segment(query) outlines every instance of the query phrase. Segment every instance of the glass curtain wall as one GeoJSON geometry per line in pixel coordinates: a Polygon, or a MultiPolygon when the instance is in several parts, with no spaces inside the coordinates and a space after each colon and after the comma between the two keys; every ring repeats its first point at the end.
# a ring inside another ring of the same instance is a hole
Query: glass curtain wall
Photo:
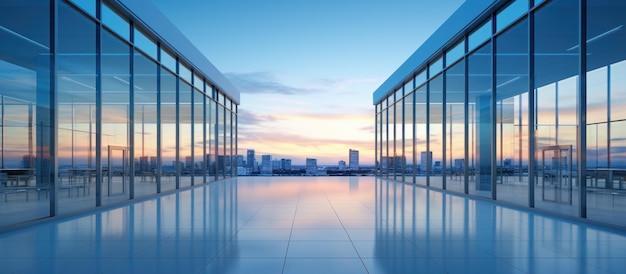
{"type": "MultiPolygon", "coordinates": [[[[49,34],[50,24],[49,7],[50,1],[35,0],[21,3],[6,1],[0,4],[0,68],[0,190],[4,199],[0,204],[0,226],[44,217],[50,214],[49,190],[51,185],[51,177],[53,164],[49,150],[45,149],[51,146],[52,136],[50,85],[50,48],[51,38],[49,34]]],[[[93,28],[93,22],[86,22],[90,24],[93,28]]]]}
{"type": "MultiPolygon", "coordinates": [[[[206,127],[206,142],[207,150],[208,154],[206,156],[207,172],[208,176],[207,181],[216,181],[216,170],[215,157],[217,152],[216,149],[216,132],[217,127],[216,122],[216,106],[217,106],[216,102],[207,97],[207,101],[205,110],[206,114],[206,118],[208,123],[206,127]]],[[[208,85],[206,89],[209,89],[208,85]]]]}
{"type": "Polygon", "coordinates": [[[194,90],[193,95],[194,93],[193,124],[194,125],[193,132],[194,141],[193,145],[194,153],[193,169],[192,169],[194,181],[193,184],[201,184],[205,182],[204,173],[205,175],[205,166],[203,158],[205,154],[204,149],[205,144],[204,141],[205,140],[204,135],[204,123],[205,125],[204,116],[205,111],[204,109],[205,101],[205,97],[203,93],[198,90],[194,90]]]}
{"type": "Polygon", "coordinates": [[[383,100],[382,121],[381,144],[381,172],[383,177],[387,178],[389,173],[388,172],[388,167],[389,145],[388,147],[389,127],[390,123],[387,105],[388,99],[383,100]]]}
{"type": "Polygon", "coordinates": [[[227,104],[225,108],[224,115],[225,113],[224,120],[224,151],[224,174],[225,178],[230,178],[232,170],[232,153],[231,148],[232,150],[231,137],[231,130],[230,126],[232,122],[232,117],[231,113],[229,109],[230,101],[226,99],[227,104]]]}
{"type": "Polygon", "coordinates": [[[447,164],[446,181],[446,189],[458,192],[465,192],[465,93],[465,63],[463,60],[446,69],[446,113],[445,117],[446,121],[446,160],[447,164]]]}
{"type": "Polygon", "coordinates": [[[429,135],[428,144],[429,145],[428,150],[432,160],[426,168],[429,172],[429,185],[436,188],[443,189],[445,177],[443,176],[444,164],[443,146],[445,137],[443,134],[443,94],[444,90],[442,73],[429,82],[429,94],[428,111],[429,115],[428,128],[429,135]]]}
{"type": "Polygon", "coordinates": [[[160,76],[160,89],[161,105],[160,103],[161,123],[161,178],[160,182],[162,191],[172,190],[176,188],[176,171],[175,167],[177,147],[176,146],[176,125],[177,121],[176,104],[177,94],[176,96],[177,77],[164,67],[162,67],[160,76]]]}
{"type": "Polygon", "coordinates": [[[626,226],[626,194],[626,113],[626,66],[626,53],[624,49],[626,45],[626,19],[623,15],[626,11],[626,2],[617,0],[588,1],[587,6],[587,110],[587,164],[586,176],[587,218],[594,220],[626,226]]]}
{"type": "Polygon", "coordinates": [[[60,3],[59,8],[57,48],[58,52],[57,61],[58,134],[57,143],[58,165],[57,185],[58,214],[64,214],[96,207],[95,191],[96,161],[96,66],[96,23],[65,3],[60,3]]]}
{"type": "Polygon", "coordinates": [[[134,83],[133,87],[134,93],[134,127],[135,137],[134,154],[135,168],[134,191],[135,197],[143,196],[156,193],[157,189],[157,153],[158,149],[157,144],[157,129],[158,117],[157,90],[158,66],[155,62],[139,51],[135,50],[133,70],[134,83]]]}
{"type": "Polygon", "coordinates": [[[535,207],[575,216],[579,213],[578,195],[579,187],[576,180],[577,168],[577,123],[578,119],[577,106],[578,79],[579,67],[579,7],[577,1],[553,1],[548,3],[534,14],[535,18],[534,55],[535,110],[536,117],[535,126],[536,145],[535,149],[537,174],[535,190],[535,207]]]}
{"type": "Polygon", "coordinates": [[[403,181],[403,171],[404,163],[406,162],[403,153],[403,148],[402,144],[403,140],[403,124],[404,126],[403,117],[403,111],[402,91],[401,89],[397,91],[395,96],[396,100],[393,107],[394,124],[393,135],[393,157],[391,163],[391,167],[393,170],[393,175],[396,180],[403,181]]]}
{"type": "MultiPolygon", "coordinates": [[[[123,41],[106,29],[102,29],[101,38],[101,85],[102,89],[101,94],[101,131],[100,135],[101,141],[101,158],[103,170],[102,174],[103,178],[101,187],[103,205],[129,199],[131,182],[130,169],[131,159],[129,134],[130,120],[130,56],[131,48],[127,42],[123,41]]],[[[130,25],[127,30],[130,31],[130,25]]]]}
{"type": "Polygon", "coordinates": [[[427,167],[432,164],[432,153],[427,152],[427,85],[423,84],[415,90],[415,102],[416,100],[415,109],[415,145],[414,150],[416,154],[416,163],[418,166],[416,170],[416,184],[427,185],[427,167]]]}
{"type": "Polygon", "coordinates": [[[404,157],[406,161],[404,173],[404,182],[414,183],[415,178],[414,174],[416,165],[414,156],[414,123],[415,119],[414,114],[414,103],[415,93],[411,91],[404,99],[403,103],[404,123],[404,157]]]}
{"type": "MultiPolygon", "coordinates": [[[[225,165],[225,115],[226,111],[223,105],[218,103],[217,108],[217,117],[216,115],[217,123],[217,150],[216,157],[217,179],[224,179],[225,177],[224,171],[225,165]]],[[[221,95],[218,96],[221,97],[221,95]]]]}
{"type": "Polygon", "coordinates": [[[179,188],[186,187],[191,185],[193,166],[193,153],[192,118],[192,99],[193,91],[191,85],[179,78],[179,102],[178,113],[179,121],[178,119],[179,130],[178,157],[176,164],[176,169],[179,175],[179,188]]]}
{"type": "Polygon", "coordinates": [[[528,80],[528,53],[528,19],[523,20],[496,38],[496,134],[497,138],[496,151],[497,181],[497,199],[522,205],[529,205],[528,172],[528,80]]]}
{"type": "Polygon", "coordinates": [[[469,185],[469,193],[491,198],[493,189],[492,184],[492,152],[493,134],[492,125],[493,127],[492,70],[492,43],[488,42],[468,56],[468,99],[469,111],[468,124],[470,137],[470,141],[469,145],[471,150],[468,161],[471,174],[469,185]]]}

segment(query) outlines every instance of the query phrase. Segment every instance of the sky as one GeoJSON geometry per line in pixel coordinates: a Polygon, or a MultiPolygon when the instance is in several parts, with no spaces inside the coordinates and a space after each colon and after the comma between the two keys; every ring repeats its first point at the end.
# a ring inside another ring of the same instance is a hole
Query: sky
{"type": "Polygon", "coordinates": [[[372,93],[464,2],[460,0],[326,0],[304,1],[280,0],[151,0],[172,22],[231,82],[242,93],[238,116],[238,140],[239,154],[245,155],[245,149],[254,149],[259,162],[262,154],[271,154],[273,159],[288,158],[296,165],[305,164],[305,158],[316,158],[321,165],[335,165],[341,160],[348,162],[349,149],[359,150],[361,165],[374,164],[375,121],[372,93]]]}

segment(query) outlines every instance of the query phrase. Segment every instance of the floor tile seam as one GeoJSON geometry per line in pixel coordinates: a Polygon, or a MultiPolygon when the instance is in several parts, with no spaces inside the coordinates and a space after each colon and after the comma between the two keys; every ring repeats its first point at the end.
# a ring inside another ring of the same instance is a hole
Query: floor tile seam
{"type": "Polygon", "coordinates": [[[338,214],[332,202],[325,191],[323,191],[324,195],[338,220],[342,227],[352,246],[359,260],[366,271],[368,273],[370,272],[369,271],[366,264],[353,241],[348,232],[346,228],[338,214]]]}
{"type": "Polygon", "coordinates": [[[297,213],[298,213],[298,208],[300,204],[300,200],[301,194],[299,191],[298,196],[298,198],[295,209],[294,209],[292,222],[287,243],[287,246],[285,251],[285,255],[283,261],[283,265],[281,271],[282,274],[283,272],[284,274],[287,261],[292,236],[297,213]]]}

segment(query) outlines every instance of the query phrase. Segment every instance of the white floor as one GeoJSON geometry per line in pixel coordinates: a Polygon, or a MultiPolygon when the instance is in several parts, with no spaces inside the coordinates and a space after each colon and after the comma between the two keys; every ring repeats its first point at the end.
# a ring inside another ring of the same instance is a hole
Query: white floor
{"type": "Polygon", "coordinates": [[[0,273],[622,273],[626,266],[626,232],[609,229],[502,206],[489,201],[473,199],[372,177],[240,177],[210,184],[148,200],[0,234],[0,273]]]}

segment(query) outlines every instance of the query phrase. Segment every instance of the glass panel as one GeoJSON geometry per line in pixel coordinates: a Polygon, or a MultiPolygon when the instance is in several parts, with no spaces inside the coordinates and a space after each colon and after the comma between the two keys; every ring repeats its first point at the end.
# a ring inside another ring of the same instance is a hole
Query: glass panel
{"type": "Polygon", "coordinates": [[[411,93],[405,97],[404,102],[404,150],[405,160],[404,181],[412,183],[414,179],[415,162],[414,161],[413,141],[414,129],[413,125],[414,121],[414,99],[415,93],[411,93]]]}
{"type": "Polygon", "coordinates": [[[589,219],[622,226],[626,226],[626,197],[624,190],[626,186],[626,76],[626,53],[623,49],[626,45],[626,19],[623,15],[626,10],[626,2],[617,0],[588,1],[587,8],[587,121],[587,215],[589,219]]]}
{"type": "Polygon", "coordinates": [[[529,204],[528,193],[528,109],[528,20],[524,19],[518,24],[497,37],[496,68],[496,102],[497,106],[496,113],[496,130],[497,142],[496,155],[497,177],[497,199],[526,206],[529,204]]]}
{"type": "Polygon", "coordinates": [[[404,126],[403,117],[403,102],[401,98],[394,106],[395,116],[395,124],[394,122],[395,130],[395,134],[394,136],[395,140],[394,151],[395,149],[394,158],[394,169],[395,179],[400,181],[404,179],[402,177],[404,168],[406,163],[406,159],[403,153],[403,124],[404,126]]]}
{"type": "Polygon", "coordinates": [[[446,161],[447,165],[444,173],[447,177],[446,184],[447,189],[459,192],[464,192],[465,188],[465,171],[464,167],[465,161],[465,89],[465,73],[464,60],[447,69],[446,74],[446,140],[447,144],[446,149],[446,161]]]}
{"type": "Polygon", "coordinates": [[[96,24],[64,3],[59,3],[58,40],[58,107],[58,185],[59,189],[57,197],[59,202],[58,214],[66,214],[96,207],[95,182],[96,176],[96,115],[96,24]]]}
{"type": "Polygon", "coordinates": [[[131,161],[130,156],[129,132],[130,112],[130,62],[129,45],[107,31],[102,31],[102,58],[101,66],[102,76],[102,131],[100,135],[102,140],[101,150],[103,171],[102,198],[102,203],[107,204],[129,199],[130,173],[129,175],[131,161]]]}
{"type": "Polygon", "coordinates": [[[446,65],[449,66],[464,56],[465,50],[465,41],[461,41],[446,53],[446,65]]]}
{"type": "Polygon", "coordinates": [[[181,63],[179,66],[179,76],[183,79],[188,83],[191,83],[192,75],[191,70],[186,66],[181,63]]]}
{"type": "Polygon", "coordinates": [[[158,167],[157,162],[157,107],[157,79],[158,65],[140,52],[135,51],[134,60],[134,123],[134,139],[135,143],[134,147],[135,175],[134,183],[135,191],[135,197],[138,197],[156,193],[156,179],[158,167]]]}
{"type": "Polygon", "coordinates": [[[389,163],[388,159],[389,155],[389,149],[388,144],[389,134],[388,130],[389,126],[389,119],[388,110],[389,109],[385,108],[382,113],[382,129],[381,136],[382,134],[381,143],[381,156],[382,154],[381,161],[381,175],[386,178],[388,175],[388,167],[389,163]]]}
{"type": "Polygon", "coordinates": [[[200,91],[204,92],[204,82],[202,78],[198,74],[194,74],[194,87],[200,91]]]}
{"type": "Polygon", "coordinates": [[[430,119],[428,123],[429,127],[429,149],[432,160],[432,165],[429,166],[430,170],[429,172],[430,178],[429,177],[430,186],[437,188],[443,188],[443,178],[442,173],[444,166],[443,144],[445,142],[443,134],[443,79],[441,75],[429,81],[429,95],[430,93],[429,109],[430,119]]]}
{"type": "Polygon", "coordinates": [[[232,148],[232,139],[231,122],[232,116],[230,111],[227,109],[225,110],[224,129],[225,136],[224,139],[224,167],[224,172],[225,178],[230,178],[232,170],[232,158],[231,158],[233,154],[231,150],[232,148]]]}
{"type": "Polygon", "coordinates": [[[193,91],[191,86],[182,80],[179,80],[179,157],[178,164],[179,166],[178,170],[180,173],[180,182],[179,186],[181,187],[191,186],[192,173],[194,166],[193,159],[193,155],[192,122],[192,115],[191,108],[193,91]]]}
{"type": "Polygon", "coordinates": [[[205,112],[204,107],[205,103],[204,100],[205,97],[203,93],[194,90],[194,123],[193,136],[194,144],[193,142],[194,150],[194,165],[193,169],[194,179],[194,184],[200,184],[204,183],[205,166],[204,161],[205,154],[204,147],[205,147],[204,142],[204,114],[205,112]]]}
{"type": "Polygon", "coordinates": [[[414,80],[415,84],[416,87],[421,85],[426,82],[427,79],[426,70],[423,70],[415,76],[414,80]]]}
{"type": "MultiPolygon", "coordinates": [[[[54,147],[51,138],[50,64],[50,33],[49,1],[34,0],[26,2],[4,1],[0,3],[0,138],[0,192],[5,200],[0,200],[0,227],[50,216],[49,190],[52,183],[50,179],[55,172],[51,163],[49,149],[54,147]]],[[[63,40],[61,52],[66,49],[67,32],[61,32],[58,38],[63,40]]],[[[74,17],[65,19],[61,24],[65,25],[70,20],[83,20],[74,13],[74,17]]],[[[70,10],[65,5],[62,10],[66,13],[70,10]]],[[[80,47],[82,40],[78,39],[76,47],[80,47]]],[[[86,23],[85,27],[91,26],[93,31],[93,24],[86,23]]]]}
{"type": "Polygon", "coordinates": [[[175,58],[168,52],[162,49],[161,52],[160,56],[160,60],[161,64],[171,71],[175,73],[176,71],[176,64],[177,62],[175,58]]]}
{"type": "Polygon", "coordinates": [[[490,38],[492,33],[492,22],[493,21],[489,20],[488,21],[484,23],[484,24],[469,35],[468,42],[468,51],[472,51],[475,48],[479,46],[490,38]]]}
{"type": "Polygon", "coordinates": [[[502,10],[496,15],[496,31],[498,32],[505,28],[523,15],[528,11],[529,4],[529,0],[515,0],[502,10]]]}
{"type": "Polygon", "coordinates": [[[102,8],[101,12],[102,20],[103,24],[105,25],[117,34],[127,41],[130,41],[130,25],[127,19],[123,17],[116,12],[111,9],[108,5],[102,3],[102,8]]]}
{"type": "Polygon", "coordinates": [[[157,58],[158,48],[156,44],[156,43],[146,36],[143,32],[136,28],[134,30],[134,45],[146,54],[156,60],[157,58]]]}
{"type": "Polygon", "coordinates": [[[82,9],[90,15],[94,17],[96,17],[96,0],[69,0],[74,4],[82,9]]]}
{"type": "Polygon", "coordinates": [[[415,141],[416,165],[418,165],[416,169],[416,184],[427,185],[427,167],[432,165],[432,153],[427,153],[427,118],[427,85],[423,85],[417,89],[415,93],[416,98],[415,111],[416,128],[415,141]]]}
{"type": "Polygon", "coordinates": [[[216,120],[216,103],[211,99],[207,97],[206,100],[206,105],[205,112],[207,123],[206,130],[205,143],[207,150],[207,154],[205,159],[207,166],[207,182],[215,180],[216,171],[215,167],[215,158],[216,152],[215,148],[216,138],[215,134],[216,120]]]}
{"type": "Polygon", "coordinates": [[[225,109],[222,105],[218,104],[217,109],[217,114],[216,118],[217,120],[217,134],[218,142],[216,150],[217,150],[216,157],[216,169],[217,179],[224,179],[225,175],[224,173],[225,167],[225,109]]]}
{"type": "Polygon", "coordinates": [[[429,65],[429,78],[432,78],[443,70],[443,57],[439,57],[439,59],[438,59],[429,65]]]}
{"type": "Polygon", "coordinates": [[[493,113],[492,82],[492,56],[491,43],[489,42],[468,57],[468,99],[469,115],[468,119],[469,131],[469,147],[470,151],[468,157],[469,171],[471,175],[469,183],[469,193],[491,198],[492,192],[492,175],[491,171],[492,163],[491,159],[492,153],[493,134],[492,127],[493,123],[492,118],[493,113]]]}
{"type": "Polygon", "coordinates": [[[404,84],[404,89],[403,94],[407,94],[413,91],[413,79],[410,80],[404,84]]]}
{"type": "Polygon", "coordinates": [[[535,73],[536,137],[536,146],[535,150],[537,173],[535,189],[535,207],[574,216],[578,215],[578,189],[575,177],[577,167],[576,163],[577,123],[576,99],[577,95],[579,51],[578,43],[579,31],[579,7],[576,1],[552,1],[535,13],[535,36],[534,40],[535,56],[535,73]],[[559,18],[557,25],[554,18],[559,18]]]}
{"type": "Polygon", "coordinates": [[[176,188],[176,170],[175,166],[176,160],[176,123],[177,119],[176,112],[176,94],[177,80],[176,76],[166,70],[162,69],[161,72],[160,87],[161,105],[160,103],[161,113],[161,187],[162,191],[172,190],[176,188]]]}

